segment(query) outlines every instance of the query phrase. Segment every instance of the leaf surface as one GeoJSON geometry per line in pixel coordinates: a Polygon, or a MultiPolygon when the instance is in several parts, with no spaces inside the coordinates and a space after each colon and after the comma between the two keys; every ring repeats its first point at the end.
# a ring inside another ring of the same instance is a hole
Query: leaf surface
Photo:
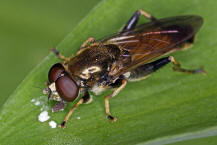
{"type": "MultiPolygon", "coordinates": [[[[188,68],[196,68],[204,65],[207,72],[207,76],[199,75],[187,75],[173,72],[171,63],[144,81],[129,83],[126,87],[119,95],[111,100],[111,110],[114,116],[118,116],[118,121],[112,124],[105,118],[104,101],[104,96],[110,92],[106,92],[99,96],[94,96],[94,101],[88,105],[83,105],[78,109],[74,113],[67,125],[67,129],[51,129],[47,122],[42,123],[38,121],[41,106],[35,106],[31,99],[41,99],[40,102],[51,107],[54,103],[47,103],[45,96],[42,96],[42,91],[34,86],[44,87],[44,82],[47,81],[47,73],[51,65],[59,61],[53,54],[49,54],[25,79],[10,97],[4,105],[0,113],[0,136],[1,144],[20,144],[24,145],[35,144],[39,145],[44,144],[60,145],[67,144],[119,144],[152,144],[157,143],[162,145],[166,139],[166,144],[189,140],[201,139],[205,137],[209,137],[210,130],[208,130],[216,127],[217,95],[215,76],[217,76],[216,58],[217,36],[216,22],[217,15],[215,6],[216,2],[212,1],[193,0],[191,1],[186,0],[178,1],[168,0],[164,1],[158,0],[153,1],[149,0],[139,0],[135,1],[127,0],[104,0],[95,7],[57,47],[64,55],[69,56],[79,48],[83,41],[89,37],[93,37],[100,38],[118,31],[137,9],[143,9],[148,11],[158,18],[180,15],[194,14],[202,16],[205,22],[197,37],[194,47],[187,51],[179,52],[173,54],[183,67],[188,68]],[[187,134],[192,134],[193,138],[186,138],[187,134]],[[201,136],[196,134],[206,134],[201,136]]],[[[49,112],[50,118],[60,124],[67,112],[73,104],[69,104],[64,111],[56,113],[49,112]]],[[[141,17],[141,22],[146,22],[143,17],[141,17]]],[[[216,136],[216,130],[211,136],[216,136]]]]}

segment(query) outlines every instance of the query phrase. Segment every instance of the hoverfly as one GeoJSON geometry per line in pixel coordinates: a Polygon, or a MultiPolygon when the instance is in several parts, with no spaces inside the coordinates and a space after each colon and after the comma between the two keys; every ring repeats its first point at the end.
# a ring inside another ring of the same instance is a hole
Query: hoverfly
{"type": "Polygon", "coordinates": [[[67,102],[73,102],[78,96],[83,95],[83,96],[69,112],[66,116],[64,120],[59,126],[63,128],[65,127],[66,123],[73,112],[81,103],[89,103],[91,99],[89,92],[90,91],[96,94],[96,95],[107,89],[115,89],[111,95],[105,97],[105,108],[107,117],[112,123],[118,119],[112,116],[109,109],[109,99],[115,96],[126,86],[127,82],[143,79],[164,66],[170,62],[173,62],[173,70],[190,74],[205,73],[203,68],[192,70],[184,69],[173,56],[167,56],[156,60],[152,60],[178,50],[182,50],[188,48],[193,44],[195,35],[203,24],[203,19],[199,16],[194,15],[178,16],[160,19],[157,19],[147,12],[138,9],[128,21],[123,29],[118,33],[112,36],[97,41],[92,37],[86,40],[81,46],[75,55],[69,58],[65,57],[55,49],[52,51],[64,62],[53,65],[48,73],[49,83],[46,89],[44,89],[44,93],[48,94],[49,98],[57,101],[57,104],[53,108],[54,113],[64,108],[67,102]],[[141,14],[151,21],[137,26],[136,26],[141,14]]]}

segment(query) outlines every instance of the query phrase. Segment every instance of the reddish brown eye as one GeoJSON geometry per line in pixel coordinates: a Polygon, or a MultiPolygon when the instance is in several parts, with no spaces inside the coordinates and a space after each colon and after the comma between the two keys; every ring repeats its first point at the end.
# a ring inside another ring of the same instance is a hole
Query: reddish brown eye
{"type": "Polygon", "coordinates": [[[56,89],[62,99],[66,101],[71,102],[75,100],[78,95],[78,89],[79,91],[77,84],[67,75],[65,75],[57,79],[55,83],[56,87],[56,89]]]}
{"type": "Polygon", "coordinates": [[[61,73],[65,70],[63,66],[59,63],[57,63],[53,65],[49,71],[48,76],[49,82],[51,83],[55,82],[61,73]]]}

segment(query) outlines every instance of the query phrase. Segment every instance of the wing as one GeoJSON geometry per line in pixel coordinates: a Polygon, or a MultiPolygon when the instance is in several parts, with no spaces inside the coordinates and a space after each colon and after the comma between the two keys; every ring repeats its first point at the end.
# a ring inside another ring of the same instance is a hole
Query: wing
{"type": "Polygon", "coordinates": [[[120,51],[121,51],[119,59],[115,62],[109,74],[114,78],[115,78],[124,73],[132,69],[141,64],[147,63],[149,61],[155,58],[170,52],[180,49],[179,46],[186,41],[194,37],[195,33],[199,30],[204,20],[199,16],[190,15],[188,16],[180,16],[160,19],[155,22],[146,23],[141,25],[137,27],[132,31],[127,31],[123,33],[117,34],[113,36],[100,41],[106,44],[113,44],[119,47],[120,51]]]}

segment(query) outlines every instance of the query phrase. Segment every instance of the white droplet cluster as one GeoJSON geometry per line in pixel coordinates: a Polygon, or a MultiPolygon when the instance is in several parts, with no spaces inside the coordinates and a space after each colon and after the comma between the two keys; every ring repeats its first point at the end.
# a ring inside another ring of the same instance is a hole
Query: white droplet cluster
{"type": "Polygon", "coordinates": [[[50,119],[50,116],[49,116],[47,111],[44,111],[40,113],[38,117],[38,119],[40,122],[44,122],[50,119]]]}
{"type": "Polygon", "coordinates": [[[35,104],[36,106],[40,105],[40,101],[36,101],[35,104]]]}
{"type": "Polygon", "coordinates": [[[50,121],[49,124],[51,128],[56,128],[57,125],[55,121],[50,121]]]}
{"type": "MultiPolygon", "coordinates": [[[[31,103],[32,103],[36,106],[40,106],[40,111],[42,111],[38,116],[38,120],[41,122],[45,122],[49,120],[50,118],[49,113],[48,115],[48,110],[51,110],[49,106],[47,104],[47,97],[45,96],[41,96],[36,99],[33,98],[31,101],[31,103]]],[[[56,128],[57,124],[56,122],[52,120],[52,121],[49,122],[49,126],[52,128],[56,128]]]]}

